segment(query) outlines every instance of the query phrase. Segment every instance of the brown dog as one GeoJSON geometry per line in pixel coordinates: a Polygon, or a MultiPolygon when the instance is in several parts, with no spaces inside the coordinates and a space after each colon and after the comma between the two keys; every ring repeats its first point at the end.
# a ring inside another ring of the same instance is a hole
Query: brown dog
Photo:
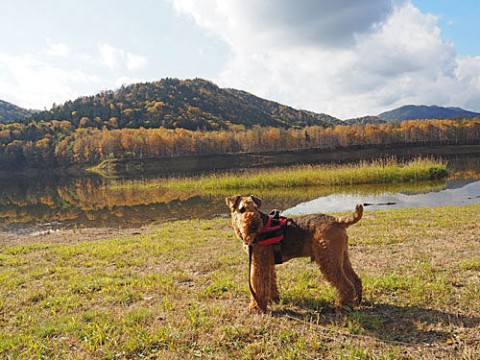
{"type": "MultiPolygon", "coordinates": [[[[348,254],[348,239],[346,228],[360,220],[363,213],[363,206],[358,204],[352,217],[338,218],[322,214],[299,216],[288,219],[285,229],[284,237],[281,243],[281,258],[283,262],[298,257],[311,257],[319,266],[321,271],[330,284],[336,288],[338,293],[338,308],[360,303],[362,296],[362,281],[352,268],[348,254]]],[[[250,275],[252,295],[250,310],[266,313],[268,303],[272,301],[278,302],[279,294],[276,282],[274,254],[271,245],[262,245],[257,242],[257,236],[262,230],[268,220],[268,216],[260,211],[261,200],[253,196],[237,196],[226,197],[226,204],[230,208],[233,227],[237,236],[251,249],[251,268],[250,275]]]]}

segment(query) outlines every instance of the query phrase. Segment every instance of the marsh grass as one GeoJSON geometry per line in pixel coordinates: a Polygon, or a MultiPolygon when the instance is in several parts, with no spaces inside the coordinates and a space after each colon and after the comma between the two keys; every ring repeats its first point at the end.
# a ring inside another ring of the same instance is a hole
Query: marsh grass
{"type": "Polygon", "coordinates": [[[467,206],[366,212],[362,221],[349,229],[351,258],[364,283],[364,304],[356,309],[336,312],[334,307],[335,293],[320,277],[317,268],[306,259],[296,259],[277,267],[281,301],[267,316],[248,314],[247,257],[233,233],[229,219],[179,221],[140,231],[136,235],[90,239],[88,232],[75,234],[80,241],[73,241],[59,233],[14,244],[5,244],[0,250],[0,357],[8,359],[156,359],[213,358],[260,359],[478,359],[480,352],[480,260],[478,256],[480,205],[467,206]]]}
{"type": "MultiPolygon", "coordinates": [[[[438,180],[448,176],[446,165],[443,161],[427,158],[420,158],[407,162],[399,162],[394,158],[381,161],[363,162],[354,164],[340,165],[296,166],[281,168],[246,170],[239,172],[232,172],[194,177],[171,178],[163,181],[145,184],[145,188],[159,187],[174,190],[198,190],[206,192],[225,190],[254,189],[289,188],[331,186],[340,186],[366,184],[388,184],[438,180]]],[[[122,189],[120,185],[115,189],[122,189]]]]}

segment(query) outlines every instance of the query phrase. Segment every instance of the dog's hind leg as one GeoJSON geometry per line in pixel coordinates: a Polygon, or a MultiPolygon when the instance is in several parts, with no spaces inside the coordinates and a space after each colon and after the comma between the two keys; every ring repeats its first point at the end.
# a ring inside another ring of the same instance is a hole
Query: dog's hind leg
{"type": "Polygon", "coordinates": [[[349,257],[347,249],[344,253],[343,267],[344,271],[344,272],[349,280],[353,283],[355,290],[354,303],[357,305],[361,303],[362,299],[362,281],[361,279],[356,273],[352,267],[349,257]]]}
{"type": "Polygon", "coordinates": [[[339,254],[340,256],[333,257],[329,254],[327,249],[324,249],[320,246],[314,246],[313,250],[315,260],[319,266],[322,273],[329,283],[336,288],[338,296],[337,306],[340,308],[354,304],[355,288],[352,282],[347,277],[344,271],[344,259],[343,254],[339,254]]]}

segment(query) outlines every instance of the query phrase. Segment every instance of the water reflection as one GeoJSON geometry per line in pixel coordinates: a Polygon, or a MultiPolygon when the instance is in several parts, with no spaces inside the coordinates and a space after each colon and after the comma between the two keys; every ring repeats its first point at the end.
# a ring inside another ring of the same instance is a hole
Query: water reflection
{"type": "Polygon", "coordinates": [[[394,193],[388,192],[377,194],[353,193],[355,194],[334,194],[327,196],[320,197],[310,201],[301,203],[284,211],[284,214],[290,215],[323,212],[350,211],[355,207],[355,204],[362,203],[369,209],[378,209],[411,208],[456,205],[464,205],[480,203],[480,181],[471,182],[467,184],[463,181],[449,181],[443,190],[417,194],[413,193],[405,192],[394,193]]]}
{"type": "MultiPolygon", "coordinates": [[[[202,194],[198,191],[182,192],[169,190],[158,187],[139,187],[150,180],[107,180],[94,176],[78,178],[50,176],[32,179],[25,178],[1,183],[0,200],[0,231],[19,234],[40,234],[59,229],[75,227],[138,227],[146,224],[177,219],[208,218],[223,215],[227,216],[228,210],[224,202],[224,197],[232,193],[202,194]],[[119,183],[124,186],[115,188],[119,183]]],[[[367,194],[375,199],[386,192],[396,193],[400,191],[414,193],[443,189],[444,183],[404,184],[384,186],[357,186],[337,188],[308,188],[281,190],[257,190],[243,191],[244,194],[254,194],[263,200],[263,209],[268,210],[274,208],[287,209],[299,204],[309,204],[323,198],[321,212],[341,211],[344,205],[355,201],[355,194],[362,193],[363,203],[368,199],[367,194]]]]}
{"type": "MultiPolygon", "coordinates": [[[[0,239],[3,232],[22,234],[40,233],[72,227],[136,227],[152,223],[175,219],[206,218],[227,214],[228,210],[224,202],[224,197],[233,193],[227,192],[206,195],[194,190],[186,192],[172,191],[153,186],[148,189],[138,186],[158,181],[158,178],[150,179],[112,180],[93,175],[79,177],[69,176],[61,176],[49,174],[35,177],[0,178],[0,239]],[[112,185],[125,185],[116,190],[112,185]]],[[[402,184],[375,186],[357,186],[334,188],[315,188],[259,190],[255,189],[242,191],[242,194],[254,194],[263,200],[262,208],[267,211],[273,208],[286,209],[289,214],[312,212],[327,212],[350,211],[357,202],[373,204],[368,208],[375,209],[406,207],[429,206],[476,203],[480,202],[480,183],[476,181],[450,181],[446,183],[402,184]]],[[[469,178],[480,179],[478,157],[474,157],[475,162],[473,167],[460,167],[458,162],[453,162],[451,168],[454,173],[468,174],[469,178]]]]}

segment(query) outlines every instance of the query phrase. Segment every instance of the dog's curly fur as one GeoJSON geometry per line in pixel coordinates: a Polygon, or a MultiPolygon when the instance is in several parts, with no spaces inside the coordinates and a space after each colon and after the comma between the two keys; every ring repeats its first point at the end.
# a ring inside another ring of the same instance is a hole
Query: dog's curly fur
{"type": "MultiPolygon", "coordinates": [[[[311,257],[319,266],[321,271],[330,284],[336,288],[338,295],[338,307],[340,308],[361,303],[362,294],[362,281],[352,268],[348,253],[348,239],[346,228],[360,220],[363,213],[363,207],[360,203],[351,217],[339,218],[322,214],[317,214],[293,217],[288,221],[284,239],[281,246],[281,253],[283,262],[298,257],[311,257]]],[[[243,242],[252,247],[252,265],[250,275],[253,289],[256,295],[251,297],[250,310],[265,313],[268,305],[271,301],[278,302],[279,294],[276,281],[274,255],[270,244],[266,246],[254,243],[257,235],[263,228],[266,215],[259,211],[261,200],[254,196],[241,196],[237,195],[225,198],[227,205],[230,209],[234,231],[243,242]]]]}

